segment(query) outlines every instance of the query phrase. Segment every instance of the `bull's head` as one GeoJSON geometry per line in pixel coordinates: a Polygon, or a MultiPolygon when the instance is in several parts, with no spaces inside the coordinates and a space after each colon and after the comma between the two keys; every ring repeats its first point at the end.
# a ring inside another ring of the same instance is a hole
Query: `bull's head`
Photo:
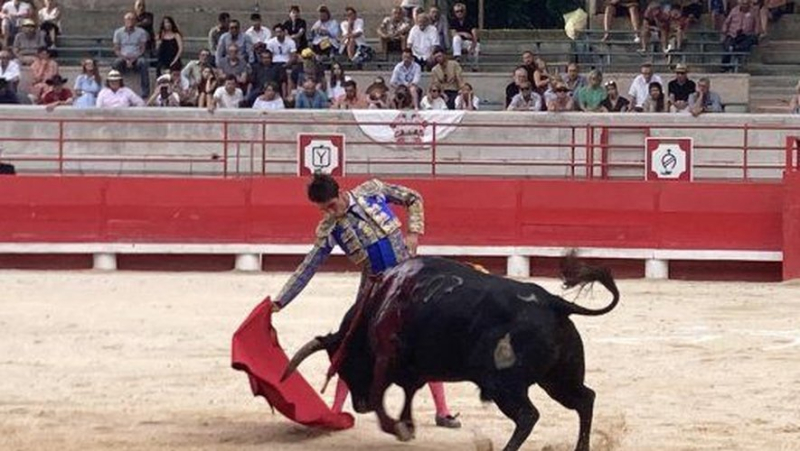
{"type": "MultiPolygon", "coordinates": [[[[365,413],[375,410],[369,406],[369,392],[372,384],[374,359],[369,347],[365,325],[361,325],[349,337],[338,368],[338,374],[347,384],[351,392],[354,410],[359,413],[365,413]]],[[[292,358],[282,377],[282,381],[288,378],[306,358],[319,351],[325,350],[332,359],[342,344],[349,326],[352,312],[348,312],[340,328],[336,333],[315,337],[298,350],[292,358]]]]}

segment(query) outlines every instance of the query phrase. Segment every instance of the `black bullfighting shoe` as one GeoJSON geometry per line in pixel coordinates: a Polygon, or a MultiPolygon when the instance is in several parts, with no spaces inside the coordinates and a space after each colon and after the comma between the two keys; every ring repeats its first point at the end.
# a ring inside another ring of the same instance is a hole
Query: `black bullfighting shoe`
{"type": "Polygon", "coordinates": [[[445,428],[456,429],[461,428],[461,423],[458,419],[458,414],[454,415],[441,416],[437,415],[435,419],[436,426],[445,428]]]}

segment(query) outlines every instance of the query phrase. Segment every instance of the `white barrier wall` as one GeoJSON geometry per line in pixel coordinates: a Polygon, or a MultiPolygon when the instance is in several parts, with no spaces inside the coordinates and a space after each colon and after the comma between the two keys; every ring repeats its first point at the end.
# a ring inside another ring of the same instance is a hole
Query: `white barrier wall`
{"type": "MultiPolygon", "coordinates": [[[[213,114],[194,109],[77,110],[63,107],[49,114],[41,107],[0,107],[0,143],[4,150],[2,158],[14,161],[21,172],[58,170],[58,153],[64,155],[64,172],[93,173],[130,173],[222,174],[225,154],[228,174],[266,173],[285,174],[296,172],[296,135],[301,132],[342,133],[347,136],[348,173],[403,174],[431,174],[432,146],[400,147],[377,143],[364,133],[349,111],[292,111],[264,114],[246,110],[217,111],[213,114]],[[162,160],[172,158],[192,158],[193,162],[169,163],[162,160]],[[52,161],[23,161],[19,158],[43,158],[52,161]],[[394,164],[378,163],[384,160],[398,161],[394,164]]],[[[645,135],[695,138],[695,163],[729,166],[721,169],[696,169],[697,178],[741,178],[745,156],[742,147],[748,147],[747,164],[773,167],[751,169],[748,177],[780,179],[785,158],[785,136],[800,136],[800,117],[787,115],[710,114],[696,118],[681,114],[619,114],[474,112],[465,114],[456,130],[439,140],[435,150],[438,174],[483,174],[563,177],[573,175],[567,164],[573,158],[579,165],[587,161],[587,143],[591,138],[596,146],[593,155],[595,163],[601,160],[600,144],[604,135],[609,145],[608,161],[634,164],[642,161],[645,135]],[[503,164],[491,166],[465,164],[489,161],[503,164]]],[[[611,177],[641,177],[641,169],[611,169],[611,177]]],[[[584,167],[577,167],[575,176],[585,175],[584,167]]]]}

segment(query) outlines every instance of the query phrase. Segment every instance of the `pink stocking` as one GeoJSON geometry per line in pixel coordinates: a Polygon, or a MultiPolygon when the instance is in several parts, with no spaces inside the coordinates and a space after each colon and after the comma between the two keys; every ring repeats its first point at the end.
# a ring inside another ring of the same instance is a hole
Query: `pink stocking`
{"type": "Polygon", "coordinates": [[[349,390],[345,382],[341,378],[337,378],[337,383],[335,395],[333,404],[331,410],[335,413],[341,413],[348,396],[349,390]]]}
{"type": "Polygon", "coordinates": [[[430,382],[428,385],[432,394],[436,410],[436,415],[440,417],[445,417],[450,415],[450,412],[446,402],[444,388],[443,383],[439,382],[430,382]]]}

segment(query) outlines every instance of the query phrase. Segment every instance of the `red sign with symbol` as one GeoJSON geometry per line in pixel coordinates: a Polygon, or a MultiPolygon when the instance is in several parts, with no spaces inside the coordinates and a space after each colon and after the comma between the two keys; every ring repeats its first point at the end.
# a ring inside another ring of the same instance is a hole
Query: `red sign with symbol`
{"type": "Polygon", "coordinates": [[[336,176],[342,176],[346,175],[345,164],[345,138],[343,134],[307,134],[301,133],[297,135],[298,155],[298,176],[307,176],[319,172],[336,176]]]}
{"type": "Polygon", "coordinates": [[[673,138],[647,137],[645,143],[645,180],[652,181],[693,181],[693,176],[693,138],[673,138]]]}

